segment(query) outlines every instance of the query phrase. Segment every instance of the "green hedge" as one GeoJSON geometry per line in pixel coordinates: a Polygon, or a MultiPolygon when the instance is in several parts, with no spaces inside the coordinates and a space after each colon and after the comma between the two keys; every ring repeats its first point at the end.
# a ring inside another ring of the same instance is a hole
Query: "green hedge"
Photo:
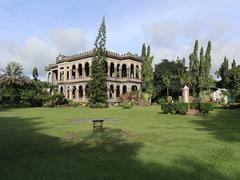
{"type": "Polygon", "coordinates": [[[164,103],[166,104],[162,104],[161,107],[162,111],[166,114],[178,114],[185,115],[187,113],[188,109],[188,104],[186,103],[164,103]]]}
{"type": "Polygon", "coordinates": [[[213,104],[211,103],[200,103],[199,108],[199,110],[200,112],[205,114],[210,113],[208,112],[213,110],[213,104]]]}

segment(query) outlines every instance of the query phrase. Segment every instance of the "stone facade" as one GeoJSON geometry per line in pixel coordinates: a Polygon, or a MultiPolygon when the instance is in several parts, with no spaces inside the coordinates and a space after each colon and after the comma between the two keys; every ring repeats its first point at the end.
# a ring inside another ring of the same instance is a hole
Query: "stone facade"
{"type": "MultiPolygon", "coordinates": [[[[69,56],[59,55],[56,59],[56,64],[50,64],[45,67],[47,77],[47,81],[53,84],[58,86],[59,92],[64,94],[67,99],[71,99],[76,102],[86,104],[88,101],[86,94],[88,88],[87,83],[91,78],[91,67],[93,55],[92,51],[88,51],[77,55],[69,56]]],[[[130,53],[120,55],[117,53],[107,51],[107,82],[108,92],[107,90],[109,104],[114,104],[119,102],[119,97],[124,94],[134,91],[140,91],[141,85],[141,59],[138,55],[134,55],[130,53]]]]}

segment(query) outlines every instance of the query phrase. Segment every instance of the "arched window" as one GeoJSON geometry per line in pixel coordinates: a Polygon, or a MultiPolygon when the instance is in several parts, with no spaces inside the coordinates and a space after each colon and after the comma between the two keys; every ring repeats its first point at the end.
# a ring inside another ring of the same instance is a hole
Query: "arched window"
{"type": "Polygon", "coordinates": [[[122,77],[127,77],[127,69],[126,64],[123,64],[122,67],[122,77]]]}
{"type": "Polygon", "coordinates": [[[72,67],[72,79],[75,79],[76,77],[76,66],[74,64],[72,67]]]}
{"type": "Polygon", "coordinates": [[[127,94],[127,87],[128,86],[124,85],[122,90],[122,94],[127,94]]]}
{"type": "Polygon", "coordinates": [[[110,85],[109,94],[109,98],[113,98],[114,88],[114,86],[112,85],[110,85]]]}
{"type": "Polygon", "coordinates": [[[60,87],[60,92],[62,95],[64,90],[63,87],[60,87]]]}
{"type": "Polygon", "coordinates": [[[73,86],[72,93],[72,98],[75,99],[76,97],[76,86],[73,86]]]}
{"type": "Polygon", "coordinates": [[[119,97],[120,95],[120,86],[118,85],[116,89],[116,97],[119,97]]]}
{"type": "Polygon", "coordinates": [[[131,64],[130,69],[130,77],[133,78],[134,78],[134,66],[135,65],[131,64]]]}
{"type": "Polygon", "coordinates": [[[133,85],[131,89],[132,92],[137,92],[137,86],[135,85],[133,85]]]}
{"type": "Polygon", "coordinates": [[[87,61],[85,64],[85,73],[86,77],[89,77],[90,73],[90,69],[89,64],[87,61]]]}
{"type": "Polygon", "coordinates": [[[139,79],[139,70],[140,72],[139,67],[137,64],[136,69],[136,78],[139,79]]]}
{"type": "Polygon", "coordinates": [[[110,77],[113,77],[114,75],[114,71],[115,71],[114,67],[114,63],[111,63],[110,66],[110,77]]]}
{"type": "Polygon", "coordinates": [[[80,84],[79,89],[79,98],[83,98],[83,88],[80,84]]]}
{"type": "Polygon", "coordinates": [[[120,64],[117,64],[117,78],[121,77],[120,76],[120,64]]]}
{"type": "Polygon", "coordinates": [[[78,64],[78,69],[79,77],[82,77],[82,64],[78,64]]]}

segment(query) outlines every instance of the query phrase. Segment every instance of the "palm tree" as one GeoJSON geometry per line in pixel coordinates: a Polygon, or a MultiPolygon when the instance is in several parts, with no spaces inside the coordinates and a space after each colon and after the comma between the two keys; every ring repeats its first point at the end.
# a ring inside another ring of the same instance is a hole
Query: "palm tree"
{"type": "Polygon", "coordinates": [[[20,65],[20,63],[10,61],[12,62],[9,62],[5,68],[6,69],[1,69],[0,80],[0,87],[6,88],[10,88],[11,92],[11,100],[14,105],[14,98],[17,93],[17,88],[31,83],[30,79],[28,77],[24,76],[23,71],[22,65],[20,65]]]}

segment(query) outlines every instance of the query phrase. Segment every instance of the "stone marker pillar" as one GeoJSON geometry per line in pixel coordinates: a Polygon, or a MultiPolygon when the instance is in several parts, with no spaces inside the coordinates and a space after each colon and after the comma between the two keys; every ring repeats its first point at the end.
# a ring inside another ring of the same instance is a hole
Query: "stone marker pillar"
{"type": "Polygon", "coordinates": [[[188,103],[188,111],[190,108],[189,95],[189,88],[185,85],[183,89],[182,88],[182,93],[183,101],[184,103],[188,103]]]}
{"type": "Polygon", "coordinates": [[[182,90],[183,102],[185,103],[189,103],[189,88],[185,85],[183,89],[182,90]]]}

